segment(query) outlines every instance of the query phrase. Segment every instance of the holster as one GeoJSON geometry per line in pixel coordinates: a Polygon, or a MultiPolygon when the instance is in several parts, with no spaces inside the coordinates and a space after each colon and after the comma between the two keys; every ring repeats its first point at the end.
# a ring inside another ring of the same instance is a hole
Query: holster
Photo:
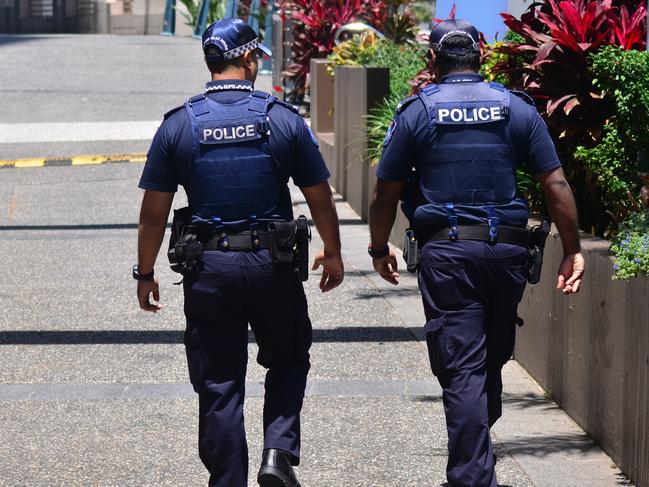
{"type": "Polygon", "coordinates": [[[306,216],[302,215],[296,220],[285,222],[278,221],[270,222],[268,228],[272,235],[271,242],[271,254],[273,258],[273,262],[280,265],[285,264],[291,264],[301,281],[306,281],[308,278],[308,249],[311,238],[311,232],[306,216]]]}
{"type": "Polygon", "coordinates": [[[535,284],[540,281],[543,262],[545,244],[551,228],[551,222],[547,219],[543,219],[539,225],[535,226],[530,229],[530,246],[529,244],[530,258],[528,272],[528,282],[531,284],[535,284]]]}
{"type": "Polygon", "coordinates": [[[413,229],[406,229],[405,238],[403,248],[403,257],[407,266],[407,271],[414,274],[418,271],[420,258],[420,250],[417,238],[413,229]]]}
{"type": "Polygon", "coordinates": [[[185,207],[174,211],[174,215],[171,228],[171,233],[167,255],[169,260],[172,271],[183,274],[195,271],[202,260],[203,252],[203,245],[198,239],[198,235],[193,225],[191,225],[191,214],[189,208],[185,207]]]}

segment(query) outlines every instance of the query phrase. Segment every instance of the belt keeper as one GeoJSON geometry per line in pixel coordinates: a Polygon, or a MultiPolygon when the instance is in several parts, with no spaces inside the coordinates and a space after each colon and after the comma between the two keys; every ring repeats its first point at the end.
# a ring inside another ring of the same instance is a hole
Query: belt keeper
{"type": "Polygon", "coordinates": [[[224,232],[219,235],[219,245],[221,248],[226,250],[229,249],[230,245],[226,232],[225,234],[224,232]]]}
{"type": "Polygon", "coordinates": [[[449,224],[450,222],[449,229],[450,227],[449,234],[449,240],[455,241],[458,240],[459,236],[458,224],[458,220],[457,216],[449,216],[449,224]]]}
{"type": "Polygon", "coordinates": [[[497,242],[498,238],[498,234],[499,218],[497,217],[491,217],[493,218],[488,218],[489,230],[489,240],[492,244],[493,243],[497,242]]]}
{"type": "Polygon", "coordinates": [[[249,218],[249,227],[251,231],[251,244],[254,250],[260,246],[261,242],[259,235],[259,225],[257,220],[256,215],[251,215],[249,218]]]}

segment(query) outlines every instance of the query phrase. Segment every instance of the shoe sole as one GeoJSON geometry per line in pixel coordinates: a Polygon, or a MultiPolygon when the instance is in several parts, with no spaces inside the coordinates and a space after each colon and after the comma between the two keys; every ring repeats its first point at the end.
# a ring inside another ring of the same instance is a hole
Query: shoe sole
{"type": "Polygon", "coordinates": [[[257,478],[258,484],[262,487],[301,487],[299,483],[294,485],[290,484],[290,480],[284,478],[273,471],[260,471],[257,478]]]}

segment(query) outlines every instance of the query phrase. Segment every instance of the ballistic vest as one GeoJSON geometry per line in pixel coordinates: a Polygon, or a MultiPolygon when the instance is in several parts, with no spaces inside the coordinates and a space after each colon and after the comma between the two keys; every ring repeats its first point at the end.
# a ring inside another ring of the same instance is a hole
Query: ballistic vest
{"type": "Polygon", "coordinates": [[[203,94],[191,98],[184,106],[191,123],[193,138],[193,159],[186,188],[191,213],[204,218],[220,220],[225,223],[247,220],[253,218],[269,218],[274,215],[279,204],[281,189],[281,175],[269,148],[270,129],[268,111],[277,98],[260,91],[256,91],[234,103],[219,103],[203,94]]]}
{"type": "Polygon", "coordinates": [[[417,168],[419,188],[424,200],[415,212],[415,220],[418,213],[433,215],[445,214],[450,228],[459,223],[488,223],[492,226],[498,226],[498,208],[508,208],[517,196],[515,149],[507,127],[510,107],[510,93],[501,84],[478,82],[461,82],[427,86],[418,96],[425,106],[429,123],[430,143],[418,158],[420,162],[417,168]]]}

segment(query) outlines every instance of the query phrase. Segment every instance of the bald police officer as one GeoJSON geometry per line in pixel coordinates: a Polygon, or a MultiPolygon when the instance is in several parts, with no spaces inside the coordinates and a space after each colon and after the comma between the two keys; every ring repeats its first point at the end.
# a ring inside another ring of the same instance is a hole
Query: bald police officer
{"type": "Polygon", "coordinates": [[[324,251],[315,257],[314,268],[324,267],[320,287],[324,293],[341,284],[343,275],[337,214],[327,179],[329,175],[314,138],[304,121],[292,107],[253,87],[260,57],[267,52],[252,29],[240,19],[219,20],[208,28],[202,37],[205,59],[212,76],[204,92],[166,114],[154,138],[139,185],[145,190],[140,217],[137,266],[133,273],[138,282],[137,296],[142,309],[153,312],[160,310],[158,281],[153,270],[177,185],[183,185],[189,201],[188,218],[203,249],[201,264],[184,274],[186,328],[185,341],[190,379],[199,397],[199,455],[210,474],[210,487],[240,487],[248,485],[248,454],[244,428],[243,408],[249,324],[259,346],[257,361],[267,369],[263,418],[264,448],[258,481],[261,486],[300,486],[292,467],[300,461],[300,416],[308,370],[312,332],[304,290],[291,265],[274,262],[270,248],[281,239],[292,239],[291,232],[281,235],[279,222],[293,220],[292,205],[287,183],[289,177],[302,190],[324,244],[324,251]]]}
{"type": "Polygon", "coordinates": [[[427,322],[424,328],[432,370],[442,386],[448,433],[447,477],[451,486],[496,487],[495,462],[489,429],[501,415],[502,368],[513,352],[518,305],[528,279],[528,206],[516,187],[516,168],[523,163],[540,182],[563,243],[564,255],[558,274],[557,287],[567,294],[577,292],[585,266],[580,247],[575,204],[547,129],[527,95],[513,93],[496,83],[485,83],[479,74],[480,64],[479,33],[473,25],[461,20],[446,20],[435,27],[429,39],[437,83],[401,103],[386,137],[382,158],[377,170],[378,183],[370,212],[371,240],[370,251],[375,269],[391,284],[399,283],[396,256],[386,247],[400,197],[403,201],[402,207],[418,237],[421,254],[419,280],[427,322]]]}

